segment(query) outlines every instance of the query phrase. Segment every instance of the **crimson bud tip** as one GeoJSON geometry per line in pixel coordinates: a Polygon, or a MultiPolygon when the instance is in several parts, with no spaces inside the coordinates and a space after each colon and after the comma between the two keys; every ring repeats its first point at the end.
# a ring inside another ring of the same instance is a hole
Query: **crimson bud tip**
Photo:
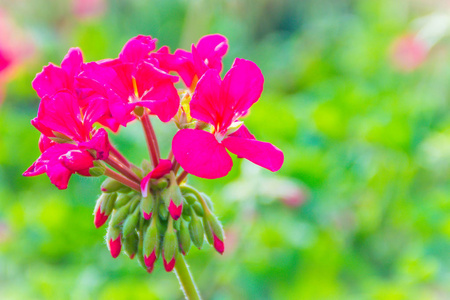
{"type": "Polygon", "coordinates": [[[120,234],[115,240],[111,239],[109,241],[109,246],[110,252],[113,258],[117,258],[119,255],[121,251],[121,246],[122,246],[120,234]]]}

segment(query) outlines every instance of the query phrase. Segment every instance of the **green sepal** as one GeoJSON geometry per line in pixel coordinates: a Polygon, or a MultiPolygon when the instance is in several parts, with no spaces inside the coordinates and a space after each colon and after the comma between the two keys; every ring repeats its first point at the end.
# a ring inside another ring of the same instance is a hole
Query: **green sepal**
{"type": "Polygon", "coordinates": [[[180,228],[178,232],[178,239],[179,245],[181,249],[181,252],[185,255],[189,252],[191,245],[191,237],[190,235],[188,223],[182,220],[181,220],[180,224],[180,228]]]}
{"type": "Polygon", "coordinates": [[[136,207],[135,211],[126,218],[124,223],[123,226],[123,236],[127,236],[132,232],[133,232],[138,224],[140,216],[138,207],[136,207]]]}
{"type": "Polygon", "coordinates": [[[189,224],[189,231],[192,241],[197,248],[201,249],[202,246],[204,241],[204,230],[201,219],[199,218],[194,214],[193,213],[191,222],[189,224]]]}
{"type": "Polygon", "coordinates": [[[129,209],[130,203],[127,204],[118,209],[113,211],[110,223],[110,225],[114,226],[118,226],[119,224],[125,220],[125,219],[129,214],[129,209]]]}
{"type": "Polygon", "coordinates": [[[158,257],[159,253],[159,250],[160,238],[156,221],[152,216],[152,220],[150,225],[145,232],[144,238],[143,241],[143,255],[148,256],[154,251],[152,250],[156,250],[155,252],[158,257]]]}
{"type": "Polygon", "coordinates": [[[149,214],[151,213],[153,207],[154,201],[152,193],[149,191],[147,195],[147,197],[142,197],[141,202],[141,208],[142,212],[149,214]]]}
{"type": "Polygon", "coordinates": [[[109,193],[118,191],[118,190],[124,186],[121,182],[115,180],[109,177],[101,184],[101,190],[104,192],[109,193]]]}
{"type": "Polygon", "coordinates": [[[204,213],[202,205],[198,202],[197,202],[192,205],[192,207],[193,209],[197,215],[203,217],[204,215],[204,213]]]}
{"type": "Polygon", "coordinates": [[[105,193],[105,198],[101,206],[101,212],[102,212],[106,215],[110,215],[112,212],[114,208],[115,202],[117,198],[117,193],[105,193]]]}
{"type": "Polygon", "coordinates": [[[124,250],[127,255],[131,258],[135,256],[138,251],[139,241],[139,237],[136,231],[133,231],[132,233],[125,237],[124,244],[124,250]]]}
{"type": "Polygon", "coordinates": [[[163,246],[164,256],[165,260],[168,261],[172,260],[172,258],[176,256],[178,251],[178,241],[175,233],[173,229],[169,227],[165,233],[163,246]]]}
{"type": "Polygon", "coordinates": [[[115,202],[114,208],[118,209],[119,208],[123,206],[129,202],[132,196],[133,195],[119,193],[117,198],[115,202]]]}

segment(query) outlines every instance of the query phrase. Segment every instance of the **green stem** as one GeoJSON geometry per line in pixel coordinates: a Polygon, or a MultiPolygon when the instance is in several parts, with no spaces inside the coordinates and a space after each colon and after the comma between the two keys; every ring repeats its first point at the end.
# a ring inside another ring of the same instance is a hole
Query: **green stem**
{"type": "Polygon", "coordinates": [[[105,173],[105,175],[114,179],[135,190],[136,191],[140,192],[140,185],[134,181],[133,181],[126,177],[106,167],[104,175],[105,173]]]}
{"type": "Polygon", "coordinates": [[[194,194],[200,202],[205,213],[206,214],[211,214],[211,212],[206,202],[203,198],[199,191],[197,190],[193,187],[189,185],[185,184],[181,186],[182,188],[183,189],[194,194]]]}
{"type": "Polygon", "coordinates": [[[181,289],[182,289],[187,300],[201,300],[201,297],[197,287],[191,274],[188,267],[183,255],[179,254],[176,260],[175,268],[175,272],[179,281],[181,289]]]}

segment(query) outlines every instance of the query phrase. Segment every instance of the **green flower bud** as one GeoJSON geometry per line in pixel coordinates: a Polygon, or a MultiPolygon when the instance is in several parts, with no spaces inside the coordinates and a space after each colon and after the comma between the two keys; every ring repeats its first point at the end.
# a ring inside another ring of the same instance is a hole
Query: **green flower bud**
{"type": "Polygon", "coordinates": [[[209,224],[206,219],[203,219],[203,222],[204,230],[207,240],[210,245],[213,245],[214,241],[214,239],[211,228],[209,224]]]}
{"type": "Polygon", "coordinates": [[[107,193],[115,192],[117,191],[124,186],[121,182],[120,184],[120,182],[108,177],[102,184],[101,187],[101,191],[107,193]]]}
{"type": "Polygon", "coordinates": [[[136,231],[133,231],[132,233],[125,237],[124,246],[125,253],[131,258],[132,260],[138,251],[139,239],[138,235],[136,231]]]}
{"type": "Polygon", "coordinates": [[[162,220],[166,221],[168,218],[169,212],[167,208],[166,208],[164,203],[160,203],[159,207],[158,211],[159,209],[159,215],[162,220]]]}
{"type": "Polygon", "coordinates": [[[148,257],[155,249],[155,253],[159,256],[159,250],[160,238],[157,225],[156,223],[156,219],[152,219],[150,226],[148,226],[143,239],[143,255],[148,257]]]}
{"type": "Polygon", "coordinates": [[[128,216],[129,212],[130,203],[127,204],[118,209],[113,211],[110,223],[110,225],[115,226],[117,226],[124,221],[127,216],[128,216]]]}
{"type": "Polygon", "coordinates": [[[193,205],[197,200],[197,199],[194,194],[190,193],[185,193],[187,194],[183,194],[184,197],[189,205],[193,205]]]}
{"type": "MultiPolygon", "coordinates": [[[[214,214],[207,214],[205,217],[205,223],[207,223],[209,228],[209,234],[207,229],[205,228],[207,232],[207,237],[208,235],[212,236],[213,243],[210,242],[214,247],[220,254],[223,254],[224,250],[224,233],[222,225],[214,214]]],[[[209,238],[208,241],[210,241],[209,238]]]]}
{"type": "Polygon", "coordinates": [[[199,218],[194,214],[192,214],[192,219],[190,223],[189,224],[189,231],[192,241],[197,248],[201,249],[204,239],[204,230],[201,219],[199,218]]]}
{"type": "Polygon", "coordinates": [[[203,217],[204,215],[204,213],[203,208],[199,202],[197,202],[193,204],[192,207],[197,215],[203,217]]]}
{"type": "Polygon", "coordinates": [[[181,251],[184,256],[188,253],[191,246],[191,240],[188,223],[182,220],[181,220],[180,224],[180,228],[178,232],[178,240],[180,248],[181,251]]]}
{"type": "Polygon", "coordinates": [[[132,213],[133,213],[138,206],[139,206],[141,199],[141,195],[139,194],[135,194],[131,200],[130,203],[131,203],[129,212],[132,213]]]}
{"type": "Polygon", "coordinates": [[[154,201],[152,193],[148,192],[147,197],[143,197],[140,204],[142,213],[144,218],[147,220],[148,220],[151,218],[154,201]]]}
{"type": "Polygon", "coordinates": [[[101,208],[101,213],[102,211],[105,215],[109,215],[112,213],[117,197],[117,193],[105,193],[101,195],[103,196],[104,194],[104,201],[102,201],[101,208]]]}
{"type": "Polygon", "coordinates": [[[162,178],[160,179],[159,179],[153,187],[157,190],[161,190],[165,189],[168,185],[169,184],[167,180],[168,179],[162,178]]]}
{"type": "Polygon", "coordinates": [[[103,166],[95,166],[89,169],[89,174],[94,177],[98,177],[104,175],[105,173],[106,168],[103,166]]]}
{"type": "Polygon", "coordinates": [[[114,208],[118,209],[119,208],[123,206],[129,202],[132,196],[133,195],[119,193],[117,199],[116,199],[114,208]]]}
{"type": "Polygon", "coordinates": [[[163,252],[163,261],[165,269],[167,272],[171,272],[173,269],[175,265],[176,256],[178,255],[178,240],[176,235],[172,227],[173,226],[169,226],[166,232],[164,237],[163,252]]]}
{"type": "Polygon", "coordinates": [[[123,227],[123,236],[126,237],[132,232],[134,232],[136,227],[138,224],[140,215],[139,214],[139,209],[140,208],[136,207],[134,212],[127,217],[124,222],[123,227]]]}

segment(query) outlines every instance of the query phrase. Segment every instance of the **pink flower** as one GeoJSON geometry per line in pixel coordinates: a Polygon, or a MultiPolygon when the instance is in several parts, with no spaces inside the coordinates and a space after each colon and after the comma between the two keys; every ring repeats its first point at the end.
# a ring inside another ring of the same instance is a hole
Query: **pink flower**
{"type": "Polygon", "coordinates": [[[122,50],[117,59],[107,60],[88,64],[81,75],[82,79],[86,85],[98,90],[97,81],[103,85],[103,96],[108,97],[110,113],[118,122],[124,126],[136,117],[131,114],[137,106],[149,108],[151,114],[156,115],[164,122],[169,122],[177,112],[180,105],[180,101],[177,89],[174,87],[174,83],[178,81],[178,77],[169,74],[159,68],[159,63],[155,58],[150,58],[149,54],[155,47],[156,39],[153,39],[149,36],[138,36],[128,41],[122,50]]]}
{"type": "Polygon", "coordinates": [[[269,143],[258,141],[238,119],[247,114],[249,109],[259,98],[262,92],[264,79],[260,70],[253,62],[241,59],[236,59],[232,67],[222,81],[217,70],[213,69],[206,72],[200,80],[193,95],[190,105],[192,117],[213,125],[213,133],[195,129],[184,129],[177,132],[172,142],[172,150],[176,159],[185,171],[196,176],[211,179],[223,177],[232,169],[232,160],[227,150],[254,163],[272,171],[280,170],[284,160],[284,156],[281,150],[269,143]]]}
{"type": "Polygon", "coordinates": [[[103,98],[99,98],[91,102],[89,106],[84,109],[80,108],[77,98],[70,92],[65,90],[57,92],[52,96],[44,95],[41,101],[38,112],[38,116],[30,122],[40,131],[48,137],[55,137],[55,132],[66,136],[70,140],[77,142],[82,149],[91,149],[97,152],[97,159],[106,159],[109,154],[110,145],[106,131],[102,128],[95,130],[92,125],[99,120],[107,111],[107,101],[103,98]]]}
{"type": "Polygon", "coordinates": [[[70,178],[72,174],[77,173],[85,176],[89,176],[89,168],[93,167],[93,161],[94,159],[90,153],[84,150],[79,149],[76,145],[70,144],[55,144],[46,149],[42,154],[23,174],[25,176],[36,176],[45,173],[47,174],[51,182],[60,189],[66,189],[70,178]]]}
{"type": "Polygon", "coordinates": [[[169,50],[167,47],[163,47],[157,52],[151,55],[158,59],[161,68],[167,71],[174,71],[178,73],[187,87],[193,89],[197,82],[206,71],[210,69],[215,69],[220,73],[222,69],[222,59],[228,49],[228,41],[224,36],[217,34],[203,36],[198,42],[197,45],[192,45],[191,52],[186,51],[182,49],[177,49],[174,54],[169,54],[169,50]]]}
{"type": "MultiPolygon", "coordinates": [[[[43,68],[42,72],[38,73],[32,83],[32,85],[40,98],[51,97],[57,93],[63,91],[70,91],[76,98],[78,103],[76,105],[83,109],[86,108],[91,108],[90,114],[92,112],[92,106],[97,106],[99,100],[107,109],[106,103],[107,105],[106,99],[99,94],[97,90],[92,88],[93,84],[91,83],[88,87],[81,85],[79,77],[86,65],[83,61],[82,51],[78,48],[71,48],[63,59],[60,67],[53,64],[49,64],[43,68]]],[[[101,115],[95,120],[114,131],[117,131],[119,124],[112,118],[108,110],[103,110],[101,115]]],[[[97,81],[96,86],[100,85],[97,81]]],[[[94,82],[93,78],[90,82],[94,82]]]]}

